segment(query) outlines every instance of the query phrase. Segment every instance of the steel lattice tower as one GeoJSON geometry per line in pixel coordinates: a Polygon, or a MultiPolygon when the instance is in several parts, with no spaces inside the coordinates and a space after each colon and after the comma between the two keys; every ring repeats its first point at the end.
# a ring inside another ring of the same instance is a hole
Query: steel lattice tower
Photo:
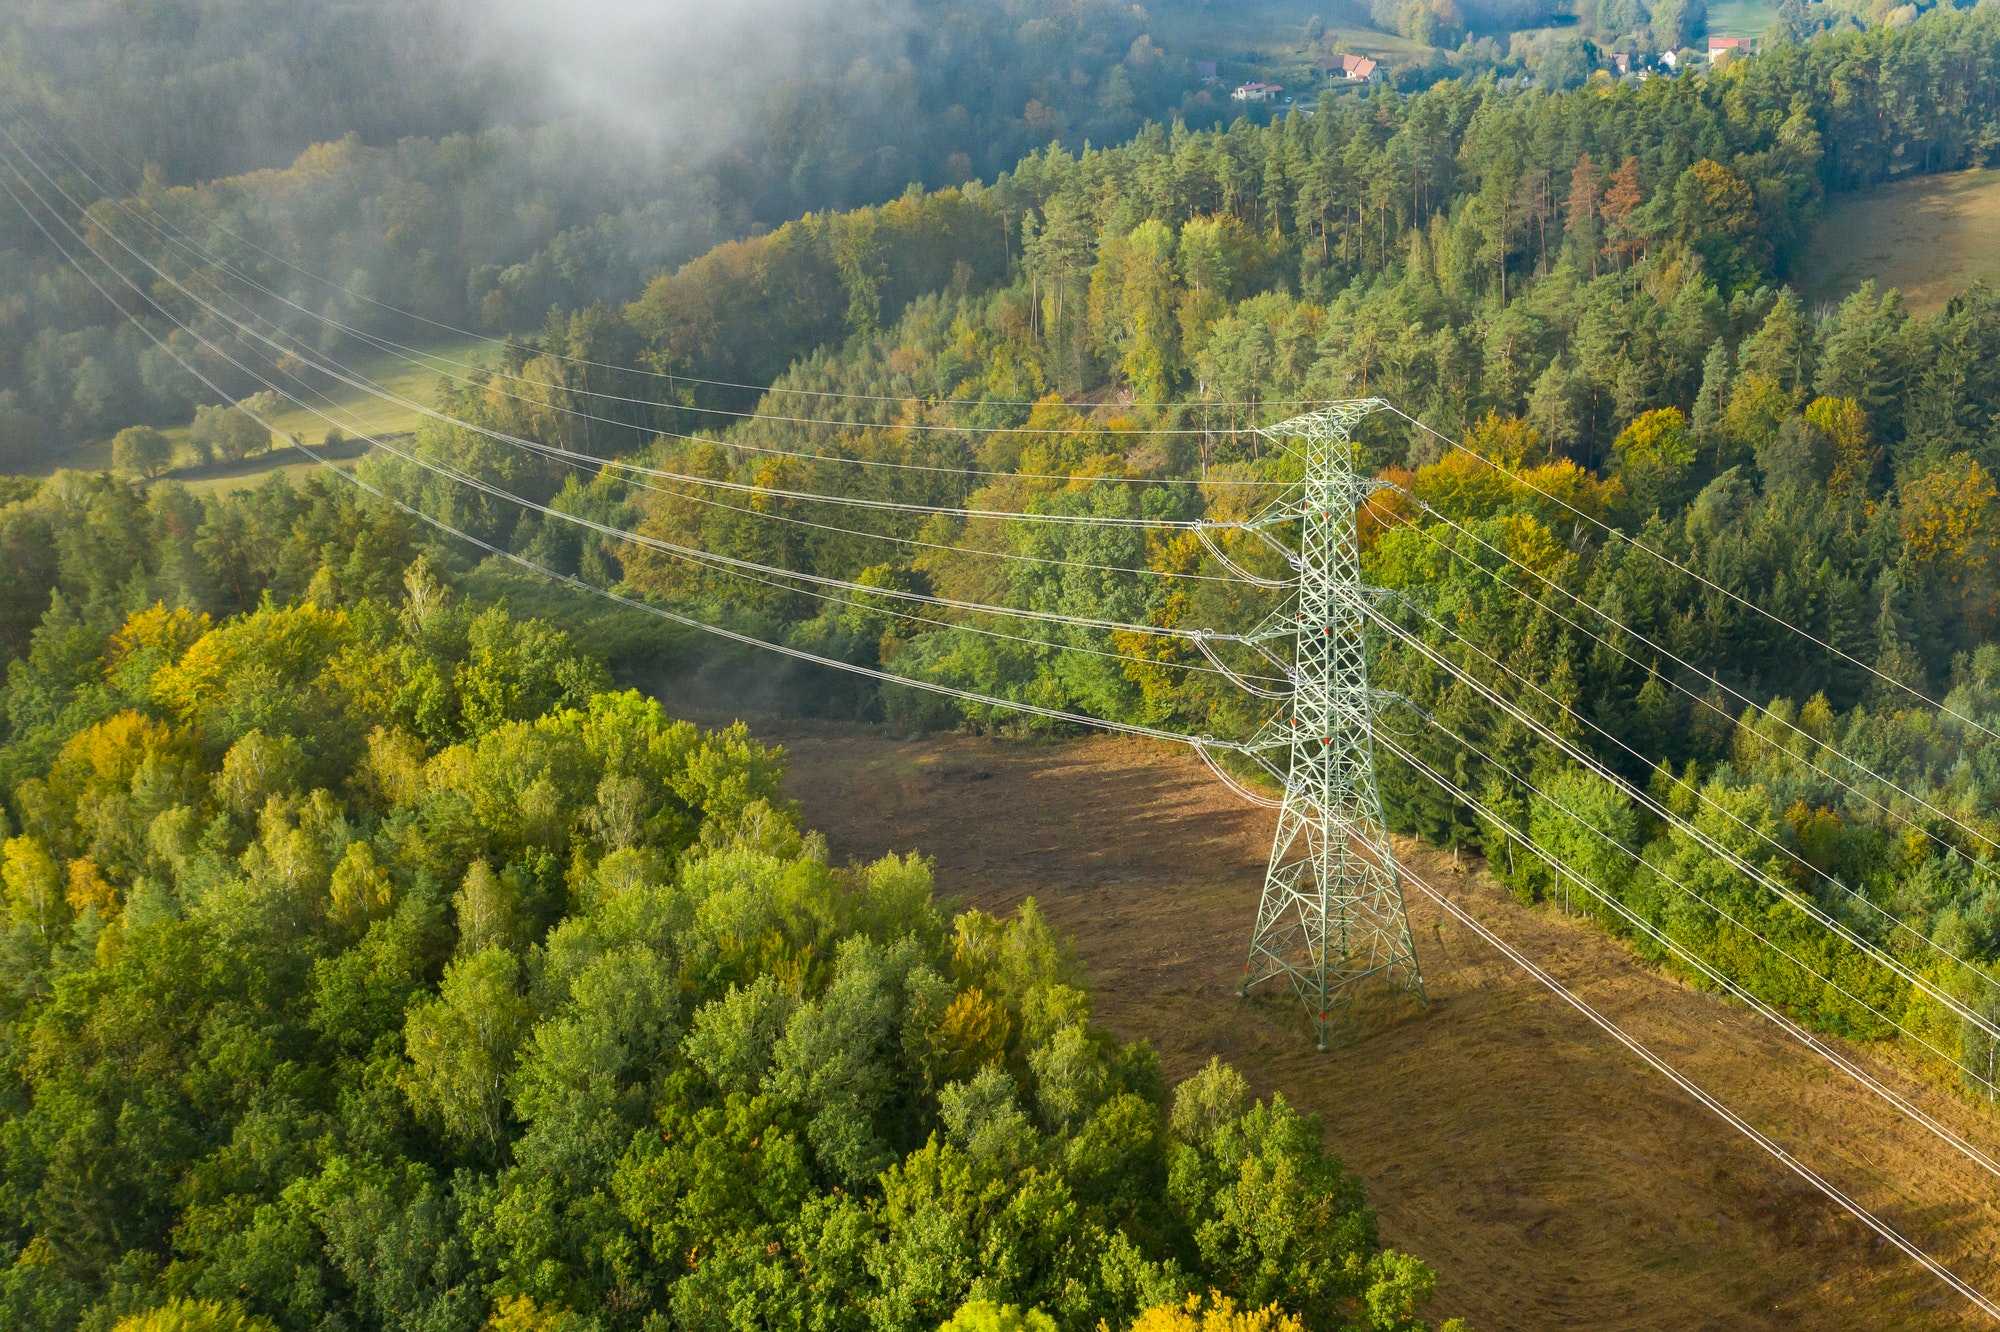
{"type": "Polygon", "coordinates": [[[1372,399],[1339,403],[1266,429],[1264,434],[1302,454],[1306,474],[1285,496],[1246,526],[1265,528],[1297,522],[1303,526],[1297,560],[1298,590],[1252,638],[1265,642],[1293,639],[1290,704],[1247,748],[1271,752],[1289,748],[1284,797],[1241,991],[1283,976],[1314,1018],[1322,1050],[1331,1024],[1361,982],[1380,974],[1393,987],[1424,993],[1374,771],[1372,732],[1376,697],[1369,685],[1355,508],[1375,486],[1356,471],[1352,429],[1383,402],[1372,399]]]}

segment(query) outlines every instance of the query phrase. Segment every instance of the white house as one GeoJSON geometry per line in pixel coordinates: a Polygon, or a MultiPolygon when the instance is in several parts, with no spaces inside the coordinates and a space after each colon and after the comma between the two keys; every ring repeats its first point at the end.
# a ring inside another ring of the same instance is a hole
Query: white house
{"type": "Polygon", "coordinates": [[[1245,102],[1266,102],[1274,99],[1283,92],[1282,86],[1255,82],[1238,86],[1231,94],[1233,100],[1245,102]]]}

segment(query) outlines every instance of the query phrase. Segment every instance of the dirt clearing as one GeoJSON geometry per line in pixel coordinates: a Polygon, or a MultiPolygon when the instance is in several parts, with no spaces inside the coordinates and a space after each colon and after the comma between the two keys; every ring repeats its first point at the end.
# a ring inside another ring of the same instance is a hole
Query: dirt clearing
{"type": "MultiPolygon", "coordinates": [[[[1357,1004],[1333,1050],[1316,1053],[1304,1020],[1278,995],[1242,1003],[1235,995],[1271,832],[1269,813],[1241,805],[1183,751],[1115,738],[1043,745],[951,736],[902,741],[877,728],[765,718],[752,724],[789,751],[793,792],[840,861],[915,849],[935,857],[940,890],[970,905],[1006,911],[1031,894],[1078,945],[1101,1021],[1124,1037],[1150,1039],[1176,1078],[1221,1054],[1256,1084],[1324,1117],[1333,1145],[1364,1180],[1387,1243],[1421,1254],[1440,1271],[1439,1315],[1464,1315],[1479,1328],[1928,1328],[1984,1325],[1964,1303],[1413,893],[1410,910],[1431,1006],[1380,994],[1357,1004]]],[[[1404,847],[1424,875],[1617,1023],[1982,1289],[1998,1288],[1996,1185],[1750,1014],[1656,974],[1592,926],[1519,904],[1476,874],[1454,872],[1449,857],[1404,847]]],[[[1988,1148],[2000,1147],[1991,1119],[1862,1055],[1879,1074],[1988,1148]]]]}

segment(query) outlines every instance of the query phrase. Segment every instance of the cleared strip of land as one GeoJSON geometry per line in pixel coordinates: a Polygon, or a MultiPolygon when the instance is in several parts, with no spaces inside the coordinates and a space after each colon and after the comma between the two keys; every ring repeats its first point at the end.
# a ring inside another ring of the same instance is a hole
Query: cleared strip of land
{"type": "Polygon", "coordinates": [[[1905,179],[1872,192],[1834,199],[1816,228],[1797,279],[1808,305],[1837,302],[1872,277],[1882,288],[1897,287],[1914,314],[1934,312],[1975,280],[2000,284],[2000,168],[1905,179]]]}
{"type": "MultiPolygon", "coordinates": [[[[1325,1120],[1332,1142],[1364,1179],[1386,1241],[1423,1255],[1440,1269],[1440,1315],[1466,1315],[1479,1328],[1944,1328],[1983,1325],[1953,1296],[1417,897],[1410,907],[1432,1006],[1383,997],[1359,1005],[1338,1048],[1320,1055],[1288,1000],[1238,1001],[1234,992],[1268,849],[1269,814],[1236,803],[1189,755],[1140,742],[1016,743],[953,735],[901,741],[880,728],[760,719],[759,736],[785,744],[807,824],[825,831],[837,861],[916,849],[936,857],[940,889],[969,905],[1007,911],[1031,894],[1077,943],[1101,1018],[1125,1038],[1147,1037],[1178,1077],[1218,1054],[1325,1120]]],[[[1985,1290],[2000,1289],[2000,1189],[1743,1010],[1656,973],[1595,927],[1519,903],[1449,857],[1406,846],[1430,877],[1587,1000],[1985,1290]]],[[[1886,1079],[1993,1151],[2000,1144],[1993,1118],[1861,1053],[1886,1079]]]]}

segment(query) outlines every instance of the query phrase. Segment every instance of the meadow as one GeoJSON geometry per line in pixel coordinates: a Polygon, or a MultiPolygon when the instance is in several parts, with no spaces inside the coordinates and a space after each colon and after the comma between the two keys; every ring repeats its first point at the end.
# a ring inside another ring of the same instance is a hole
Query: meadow
{"type": "Polygon", "coordinates": [[[1154,31],[1170,54],[1200,61],[1217,61],[1219,77],[1226,83],[1256,78],[1279,82],[1295,97],[1318,90],[1318,65],[1331,53],[1338,51],[1373,57],[1393,67],[1400,63],[1419,63],[1430,57],[1432,49],[1371,26],[1366,4],[1347,0],[1259,0],[1235,6],[1203,5],[1191,0],[1176,0],[1154,10],[1154,31]],[[1324,33],[1316,42],[1306,40],[1307,24],[1316,16],[1324,24],[1324,33]]]}
{"type": "Polygon", "coordinates": [[[1865,194],[1848,195],[1829,206],[1817,226],[1796,282],[1809,306],[1835,303],[1868,279],[1899,289],[1913,314],[1928,314],[1943,308],[1949,299],[1974,281],[2000,282],[2000,169],[1978,169],[1902,180],[1865,194]]]}
{"type": "MultiPolygon", "coordinates": [[[[175,448],[174,465],[167,475],[197,492],[245,488],[275,470],[302,475],[320,465],[286,441],[301,441],[317,450],[331,428],[326,416],[335,417],[348,442],[335,445],[327,456],[336,463],[350,463],[367,451],[367,446],[352,437],[408,435],[422,418],[422,411],[345,385],[331,384],[313,411],[293,403],[268,418],[274,429],[274,448],[237,461],[199,462],[186,423],[162,429],[175,448]]],[[[341,351],[338,358],[358,379],[367,380],[389,395],[426,407],[435,403],[440,376],[469,374],[468,366],[481,364],[499,344],[484,338],[461,337],[429,344],[411,352],[341,351]]],[[[29,475],[47,475],[58,470],[99,470],[111,467],[111,439],[106,435],[52,454],[29,475]]]]}

